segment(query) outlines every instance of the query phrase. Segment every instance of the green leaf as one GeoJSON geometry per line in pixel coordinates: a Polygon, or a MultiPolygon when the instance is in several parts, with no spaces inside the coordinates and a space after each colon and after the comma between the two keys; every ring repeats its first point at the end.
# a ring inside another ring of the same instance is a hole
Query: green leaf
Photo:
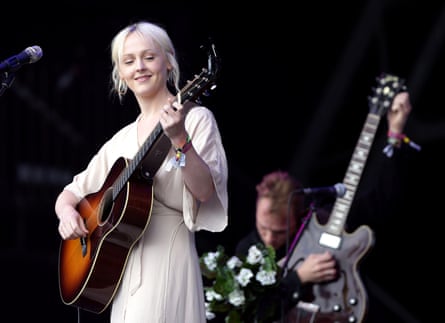
{"type": "Polygon", "coordinates": [[[242,323],[241,317],[239,313],[237,311],[233,310],[229,312],[225,319],[225,322],[228,323],[242,323]]]}

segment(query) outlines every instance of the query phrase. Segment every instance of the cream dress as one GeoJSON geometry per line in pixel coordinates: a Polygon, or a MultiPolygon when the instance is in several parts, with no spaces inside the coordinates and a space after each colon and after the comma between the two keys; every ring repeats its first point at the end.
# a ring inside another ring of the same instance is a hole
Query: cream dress
{"type": "MultiPolygon", "coordinates": [[[[181,170],[174,168],[168,171],[167,162],[175,155],[172,148],[155,176],[153,184],[154,198],[150,222],[144,234],[129,255],[124,274],[111,306],[111,323],[206,323],[203,285],[195,243],[194,231],[203,230],[221,232],[227,225],[227,213],[228,207],[227,184],[228,169],[226,157],[217,123],[212,112],[205,107],[197,106],[188,111],[185,124],[195,149],[209,166],[216,189],[214,196],[206,203],[198,204],[184,185],[181,170]]],[[[75,176],[72,182],[64,188],[81,197],[100,190],[111,168],[117,159],[121,157],[131,159],[139,150],[137,135],[137,119],[122,129],[103,145],[90,162],[85,170],[75,176]]]]}

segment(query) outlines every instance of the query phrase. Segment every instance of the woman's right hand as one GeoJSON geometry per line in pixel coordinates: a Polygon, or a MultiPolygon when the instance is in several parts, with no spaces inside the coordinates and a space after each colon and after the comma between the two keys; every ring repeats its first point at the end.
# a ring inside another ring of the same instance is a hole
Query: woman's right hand
{"type": "Polygon", "coordinates": [[[60,235],[64,240],[71,239],[75,239],[81,237],[85,237],[88,233],[88,229],[87,229],[83,219],[74,207],[68,206],[63,209],[63,212],[59,216],[59,223],[58,230],[60,235]]]}

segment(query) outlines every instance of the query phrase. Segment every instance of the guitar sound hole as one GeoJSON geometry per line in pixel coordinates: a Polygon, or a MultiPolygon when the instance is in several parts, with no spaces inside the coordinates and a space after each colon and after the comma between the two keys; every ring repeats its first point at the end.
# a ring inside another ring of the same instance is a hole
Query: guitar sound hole
{"type": "Polygon", "coordinates": [[[113,191],[110,187],[103,195],[102,199],[100,203],[98,218],[98,222],[100,226],[101,225],[108,220],[109,216],[110,216],[113,205],[113,199],[112,195],[113,191]]]}

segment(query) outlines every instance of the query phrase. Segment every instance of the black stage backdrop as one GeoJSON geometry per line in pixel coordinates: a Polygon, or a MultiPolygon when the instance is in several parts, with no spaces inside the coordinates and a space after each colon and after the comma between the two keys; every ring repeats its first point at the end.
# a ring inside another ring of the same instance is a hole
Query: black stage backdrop
{"type": "MultiPolygon", "coordinates": [[[[209,1],[204,4],[135,4],[100,5],[84,1],[66,4],[21,3],[21,8],[2,10],[0,61],[17,54],[29,46],[38,45],[43,49],[43,58],[18,70],[13,81],[0,98],[2,154],[0,173],[3,217],[0,238],[4,272],[3,307],[18,322],[25,321],[25,317],[36,316],[47,322],[77,322],[77,314],[74,308],[63,305],[59,298],[57,282],[57,260],[60,241],[53,207],[56,195],[75,173],[81,170],[101,143],[119,128],[135,118],[138,109],[130,98],[123,106],[109,98],[110,61],[109,46],[111,39],[120,28],[138,19],[148,19],[166,26],[177,48],[184,80],[190,79],[206,65],[206,58],[200,47],[210,37],[214,41],[222,63],[217,90],[203,100],[214,112],[218,120],[229,160],[230,224],[223,233],[199,233],[197,237],[199,252],[211,250],[221,243],[230,252],[239,238],[252,228],[254,222],[255,186],[264,174],[275,169],[288,170],[302,180],[305,186],[330,186],[342,180],[368,111],[368,97],[378,75],[383,71],[406,78],[414,107],[406,133],[424,148],[417,157],[408,161],[412,176],[409,187],[403,187],[406,197],[392,217],[377,229],[377,241],[364,269],[371,293],[379,299],[394,322],[430,322],[436,311],[427,293],[440,283],[441,211],[439,202],[442,197],[445,130],[445,115],[442,101],[445,48],[445,6],[439,2],[430,5],[423,1],[369,1],[283,4],[279,2],[251,5],[241,8],[237,4],[209,1]],[[49,17],[41,12],[49,7],[49,17]]],[[[369,158],[361,185],[380,174],[372,172],[373,158],[369,158]]],[[[384,119],[376,142],[383,146],[386,123],[384,119]]],[[[105,320],[105,316],[93,316],[81,322],[105,320]]]]}

